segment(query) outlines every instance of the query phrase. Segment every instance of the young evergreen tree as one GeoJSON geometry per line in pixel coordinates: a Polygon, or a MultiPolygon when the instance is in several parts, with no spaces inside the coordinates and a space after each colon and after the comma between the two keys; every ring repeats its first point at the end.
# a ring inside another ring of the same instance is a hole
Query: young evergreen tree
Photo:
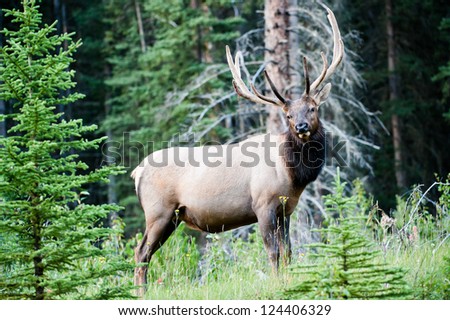
{"type": "Polygon", "coordinates": [[[374,299],[407,298],[409,291],[403,278],[405,272],[399,268],[391,267],[383,262],[378,262],[377,257],[382,253],[375,246],[361,231],[361,221],[365,217],[359,214],[357,196],[345,196],[344,192],[345,184],[340,182],[339,170],[335,180],[335,193],[325,196],[326,211],[330,216],[334,216],[338,218],[327,228],[318,231],[326,233],[326,243],[318,243],[309,245],[317,252],[310,255],[314,263],[298,265],[293,268],[293,273],[301,276],[302,280],[284,291],[283,297],[291,299],[374,299]]]}
{"type": "Polygon", "coordinates": [[[116,284],[111,276],[129,267],[129,263],[99,245],[104,241],[118,233],[114,230],[101,227],[101,222],[109,213],[121,209],[116,205],[89,205],[84,203],[89,194],[82,189],[90,182],[107,182],[108,175],[121,173],[119,168],[105,167],[92,171],[79,159],[79,153],[87,149],[98,148],[103,139],[87,140],[83,135],[96,129],[96,125],[84,126],[81,120],[62,120],[62,113],[55,112],[57,106],[66,106],[83,97],[78,93],[63,94],[75,86],[73,79],[74,71],[69,69],[75,52],[82,42],[73,42],[70,34],[55,35],[55,24],[43,25],[36,0],[22,0],[23,10],[5,10],[5,16],[10,18],[16,27],[2,31],[6,41],[0,52],[0,100],[10,101],[14,107],[14,113],[0,116],[0,122],[8,118],[13,125],[8,131],[6,136],[0,138],[0,299],[26,299],[95,298],[100,299],[131,296],[125,285],[121,287],[116,284]]]}

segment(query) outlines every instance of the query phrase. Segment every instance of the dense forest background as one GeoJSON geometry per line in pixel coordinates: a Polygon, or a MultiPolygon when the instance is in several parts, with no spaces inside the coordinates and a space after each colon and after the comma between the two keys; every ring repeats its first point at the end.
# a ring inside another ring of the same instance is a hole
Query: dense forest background
{"type": "MultiPolygon", "coordinates": [[[[75,32],[74,37],[83,41],[75,57],[77,90],[87,96],[65,108],[65,117],[82,118],[86,124],[100,124],[101,129],[95,136],[108,135],[109,141],[102,149],[83,153],[81,158],[94,168],[111,161],[126,167],[127,174],[112,178],[108,187],[91,185],[89,203],[114,202],[126,207],[119,215],[126,221],[128,237],[143,228],[143,219],[129,174],[148,152],[168,145],[168,141],[191,144],[189,133],[201,133],[201,142],[215,141],[221,143],[239,140],[249,134],[265,131],[266,111],[238,108],[242,103],[233,95],[230,78],[225,66],[225,45],[240,49],[250,46],[253,61],[261,61],[262,53],[264,21],[264,0],[238,1],[176,0],[109,0],[99,1],[43,0],[40,5],[47,24],[58,19],[57,32],[75,32]]],[[[396,203],[396,195],[405,196],[413,185],[430,186],[435,180],[435,174],[444,178],[450,170],[450,149],[448,145],[450,134],[449,80],[450,6],[443,0],[351,1],[341,0],[330,4],[337,17],[354,69],[362,81],[359,85],[353,85],[351,94],[370,113],[373,124],[370,129],[365,127],[366,118],[353,114],[352,119],[361,129],[353,133],[354,137],[364,136],[365,142],[375,147],[362,150],[369,165],[361,169],[349,169],[348,177],[363,177],[365,186],[379,202],[380,208],[389,213],[396,203]]],[[[19,8],[19,2],[2,0],[1,8],[19,8]]],[[[12,107],[6,102],[0,100],[0,112],[8,114],[12,107]]],[[[312,1],[299,1],[298,8],[319,6],[312,1]]],[[[8,27],[11,21],[0,15],[0,27],[8,27]]],[[[0,124],[0,134],[6,135],[8,124],[0,124]]],[[[342,112],[348,112],[348,105],[342,112]]]]}
{"type": "MultiPolygon", "coordinates": [[[[308,58],[312,78],[320,73],[322,50],[330,62],[333,49],[332,32],[320,2],[299,0],[109,0],[97,1],[43,0],[1,1],[0,23],[0,178],[0,299],[98,299],[133,298],[134,249],[142,237],[144,218],[129,174],[149,152],[169,146],[232,143],[258,133],[284,131],[286,124],[276,108],[268,108],[237,98],[225,57],[225,46],[229,44],[232,52],[241,51],[246,65],[240,65],[245,79],[266,94],[270,92],[262,74],[265,68],[285,97],[294,99],[303,92],[302,57],[308,58]]],[[[327,137],[327,162],[318,179],[306,188],[291,221],[293,260],[274,274],[268,265],[258,229],[251,226],[219,234],[197,233],[181,225],[149,262],[147,299],[450,299],[449,231],[450,227],[450,152],[448,145],[450,134],[450,6],[444,1],[397,0],[349,1],[326,2],[337,16],[345,48],[344,59],[330,81],[334,89],[319,111],[327,137]]],[[[280,205],[284,207],[287,199],[280,196],[280,205]]]]}

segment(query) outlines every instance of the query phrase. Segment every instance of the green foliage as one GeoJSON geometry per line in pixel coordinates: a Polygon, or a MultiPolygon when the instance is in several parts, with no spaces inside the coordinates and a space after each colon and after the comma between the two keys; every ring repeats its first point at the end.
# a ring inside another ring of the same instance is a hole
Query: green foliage
{"type": "Polygon", "coordinates": [[[6,137],[0,137],[0,259],[0,297],[10,299],[103,298],[130,297],[127,287],[119,288],[107,280],[122,270],[130,268],[130,263],[100,246],[101,242],[113,236],[117,236],[119,231],[102,227],[102,221],[112,212],[120,210],[117,205],[89,205],[85,203],[90,195],[82,188],[91,182],[108,182],[108,176],[121,173],[120,169],[115,167],[105,167],[90,171],[87,165],[78,159],[80,151],[98,148],[103,139],[87,140],[84,135],[95,130],[97,126],[84,126],[81,120],[63,120],[63,113],[54,112],[81,98],[81,94],[66,91],[76,86],[73,81],[74,71],[69,69],[74,54],[81,42],[73,42],[71,34],[55,35],[54,25],[42,25],[42,17],[34,0],[23,0],[23,10],[5,10],[5,17],[12,17],[15,28],[1,31],[7,40],[0,52],[0,99],[12,102],[15,111],[6,117],[13,123],[6,137]],[[98,261],[107,257],[109,261],[101,266],[82,267],[87,260],[98,261]],[[91,289],[89,293],[83,292],[85,287],[102,282],[95,290],[91,289]]]}
{"type": "Polygon", "coordinates": [[[416,289],[416,294],[418,299],[427,299],[446,300],[450,300],[450,256],[448,253],[443,259],[443,263],[437,269],[436,267],[436,272],[428,272],[426,277],[421,280],[418,286],[419,289],[416,289]]]}
{"type": "MultiPolygon", "coordinates": [[[[412,281],[414,284],[413,298],[423,300],[427,299],[430,300],[450,300],[450,257],[448,254],[449,248],[447,245],[439,254],[445,254],[445,248],[447,249],[447,255],[440,259],[435,256],[437,252],[433,250],[430,256],[432,256],[434,261],[427,266],[424,261],[426,249],[422,247],[422,252],[418,254],[419,258],[420,267],[425,269],[422,273],[416,270],[415,277],[412,281]]],[[[415,261],[416,265],[417,261],[415,261]]]]}
{"type": "Polygon", "coordinates": [[[357,204],[357,200],[356,196],[345,196],[345,190],[346,182],[341,182],[340,171],[338,166],[335,179],[333,184],[334,192],[333,194],[327,195],[324,198],[325,209],[327,213],[331,216],[335,218],[343,218],[350,214],[356,213],[357,204]]]}
{"type": "MultiPolygon", "coordinates": [[[[411,233],[409,235],[410,244],[414,246],[418,258],[415,262],[417,266],[417,260],[420,270],[414,270],[414,297],[418,299],[441,299],[446,300],[450,299],[450,260],[448,239],[450,238],[450,216],[449,212],[450,204],[450,175],[443,181],[438,181],[432,186],[436,185],[440,195],[436,207],[436,213],[433,217],[427,212],[419,212],[413,220],[412,225],[416,226],[417,234],[411,233]]],[[[424,192],[423,196],[427,195],[424,192]]]]}
{"type": "MultiPolygon", "coordinates": [[[[437,216],[440,218],[437,220],[443,220],[446,216],[448,220],[450,205],[450,173],[449,173],[444,182],[440,182],[438,177],[437,179],[439,184],[438,185],[438,190],[440,194],[439,200],[436,206],[437,216]]],[[[450,227],[446,229],[449,231],[450,227]]]]}
{"type": "Polygon", "coordinates": [[[341,183],[339,173],[338,173],[335,180],[335,193],[325,196],[326,209],[328,214],[337,214],[337,219],[331,223],[328,228],[319,230],[326,236],[326,243],[319,243],[308,245],[311,249],[311,264],[298,264],[291,270],[294,275],[300,275],[303,279],[284,290],[283,297],[297,299],[382,299],[407,297],[408,291],[404,278],[405,272],[399,268],[390,267],[387,263],[377,261],[382,252],[377,250],[374,243],[370,241],[361,226],[361,220],[365,219],[356,210],[356,195],[344,196],[344,183],[341,183]]]}
{"type": "Polygon", "coordinates": [[[384,259],[409,271],[405,278],[412,289],[412,297],[416,299],[448,299],[449,285],[448,263],[450,219],[448,210],[449,206],[450,183],[448,178],[444,181],[437,181],[424,192],[420,186],[414,187],[407,198],[397,197],[397,206],[393,212],[391,217],[381,211],[381,219],[378,220],[375,213],[370,218],[378,242],[384,253],[384,259]],[[439,193],[439,199],[435,202],[429,201],[430,194],[434,192],[436,188],[439,193]]]}
{"type": "Polygon", "coordinates": [[[444,182],[438,181],[433,184],[424,192],[421,186],[414,187],[407,199],[397,196],[397,205],[392,214],[393,220],[387,223],[387,218],[380,224],[387,224],[392,228],[390,236],[385,239],[385,243],[389,242],[391,246],[395,246],[397,242],[406,247],[412,246],[417,244],[419,240],[424,241],[429,241],[435,243],[445,240],[448,235],[450,228],[450,218],[448,210],[450,202],[449,200],[450,188],[449,178],[444,182]],[[427,197],[436,188],[440,195],[436,203],[430,204],[427,197]]]}
{"type": "Polygon", "coordinates": [[[121,219],[117,218],[111,222],[111,230],[108,230],[109,234],[102,239],[102,243],[98,245],[102,251],[102,255],[93,256],[77,260],[74,264],[75,268],[82,271],[86,278],[77,291],[67,295],[68,299],[97,299],[101,300],[115,298],[134,298],[130,291],[133,289],[133,266],[134,250],[130,246],[130,241],[124,241],[123,236],[125,225],[121,219]],[[96,276],[96,281],[91,281],[92,275],[96,276]]]}

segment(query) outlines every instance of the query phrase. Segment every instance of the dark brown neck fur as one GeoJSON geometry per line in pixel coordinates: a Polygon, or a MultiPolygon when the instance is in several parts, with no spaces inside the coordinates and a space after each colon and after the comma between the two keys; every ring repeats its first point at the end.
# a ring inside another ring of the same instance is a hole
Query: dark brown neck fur
{"type": "Polygon", "coordinates": [[[309,136],[309,140],[307,141],[300,139],[289,130],[284,135],[286,143],[284,145],[284,159],[293,183],[293,188],[304,188],[308,184],[316,179],[325,163],[325,136],[323,128],[320,122],[317,130],[309,136]]]}

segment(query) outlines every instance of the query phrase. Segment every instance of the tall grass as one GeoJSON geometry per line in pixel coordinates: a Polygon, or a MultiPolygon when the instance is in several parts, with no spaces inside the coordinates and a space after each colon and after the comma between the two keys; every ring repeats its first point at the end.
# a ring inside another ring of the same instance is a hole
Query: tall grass
{"type": "MultiPolygon", "coordinates": [[[[150,264],[149,284],[145,299],[160,300],[174,300],[233,299],[244,300],[281,298],[280,293],[295,282],[302,281],[302,276],[291,274],[288,268],[282,268],[278,274],[274,273],[269,266],[268,259],[259,239],[255,239],[255,243],[247,243],[240,239],[232,239],[232,232],[215,235],[203,257],[199,257],[197,264],[191,266],[188,276],[184,270],[177,270],[178,266],[185,264],[183,256],[186,252],[183,246],[172,246],[173,243],[166,243],[159,255],[165,259],[154,259],[150,264]],[[189,273],[196,267],[196,273],[189,273]]],[[[412,291],[412,299],[449,299],[450,261],[444,257],[449,255],[450,249],[449,243],[445,243],[438,248],[431,243],[425,243],[406,249],[390,249],[377,258],[377,262],[383,262],[404,269],[406,273],[405,279],[412,291]]],[[[314,262],[309,256],[299,254],[296,262],[303,264],[314,262]]],[[[184,237],[183,232],[179,232],[173,238],[184,237]]],[[[257,238],[260,234],[256,231],[253,236],[257,238]]]]}
{"type": "Polygon", "coordinates": [[[183,226],[169,240],[156,255],[156,259],[152,259],[149,268],[155,270],[150,273],[148,291],[146,295],[146,299],[269,299],[272,292],[279,290],[283,287],[283,279],[277,276],[269,267],[267,257],[259,235],[259,231],[253,231],[249,235],[247,240],[237,236],[232,232],[208,235],[202,255],[196,254],[194,259],[189,259],[189,265],[182,262],[187,253],[195,250],[195,238],[186,235],[183,226]],[[180,268],[180,264],[184,266],[185,270],[190,270],[186,276],[179,277],[176,271],[169,271],[180,268]],[[188,246],[182,241],[186,238],[190,239],[188,246]]]}

